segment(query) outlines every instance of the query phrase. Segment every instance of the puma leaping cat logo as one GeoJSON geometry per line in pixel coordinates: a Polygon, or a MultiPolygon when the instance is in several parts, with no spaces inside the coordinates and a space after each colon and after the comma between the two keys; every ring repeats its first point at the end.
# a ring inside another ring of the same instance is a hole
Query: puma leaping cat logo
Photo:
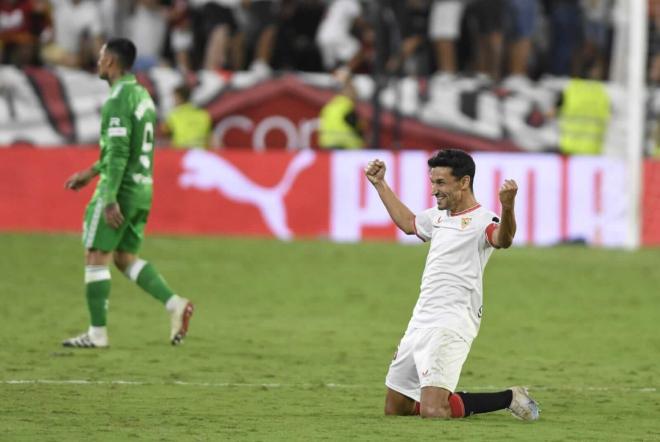
{"type": "Polygon", "coordinates": [[[191,187],[203,190],[216,190],[225,196],[235,201],[250,203],[256,206],[260,211],[267,225],[275,236],[281,239],[292,239],[292,233],[287,224],[287,214],[284,199],[299,174],[315,162],[315,154],[312,150],[306,149],[300,151],[289,164],[280,182],[273,187],[268,188],[255,183],[243,174],[236,166],[219,156],[212,153],[200,150],[192,150],[185,154],[183,161],[184,172],[179,179],[179,184],[185,188],[191,187]]]}

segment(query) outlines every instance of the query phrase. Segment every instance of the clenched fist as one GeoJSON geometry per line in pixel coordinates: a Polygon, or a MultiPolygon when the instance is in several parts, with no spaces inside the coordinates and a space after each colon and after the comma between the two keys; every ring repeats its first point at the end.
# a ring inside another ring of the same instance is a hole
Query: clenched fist
{"type": "Polygon", "coordinates": [[[514,204],[515,197],[517,193],[518,188],[517,183],[513,180],[505,180],[500,188],[499,193],[499,197],[501,204],[503,208],[512,208],[514,204]]]}
{"type": "Polygon", "coordinates": [[[386,166],[384,162],[378,159],[374,159],[368,163],[364,170],[367,178],[371,183],[375,185],[383,182],[386,170],[386,166]]]}

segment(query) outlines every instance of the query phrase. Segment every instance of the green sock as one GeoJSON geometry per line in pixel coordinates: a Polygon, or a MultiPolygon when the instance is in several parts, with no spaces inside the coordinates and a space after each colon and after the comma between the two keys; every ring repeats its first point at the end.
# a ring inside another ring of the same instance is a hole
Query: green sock
{"type": "Polygon", "coordinates": [[[102,327],[106,326],[107,320],[108,301],[111,285],[110,272],[108,266],[90,265],[86,265],[85,270],[86,298],[91,320],[91,326],[102,327]]]}
{"type": "Polygon", "coordinates": [[[165,304],[174,294],[163,278],[158,272],[152,264],[138,258],[125,272],[129,278],[135,282],[140,287],[156,299],[165,304]]]}

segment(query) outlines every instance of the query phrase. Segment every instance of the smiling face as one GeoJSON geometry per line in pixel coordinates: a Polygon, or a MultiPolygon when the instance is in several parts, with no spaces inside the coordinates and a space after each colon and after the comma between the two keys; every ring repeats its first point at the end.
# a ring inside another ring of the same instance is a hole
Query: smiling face
{"type": "Polygon", "coordinates": [[[449,167],[434,167],[430,169],[430,177],[432,193],[437,199],[437,207],[441,210],[448,210],[451,212],[456,212],[464,209],[465,202],[471,203],[470,177],[466,175],[458,179],[452,175],[452,169],[449,167]]]}

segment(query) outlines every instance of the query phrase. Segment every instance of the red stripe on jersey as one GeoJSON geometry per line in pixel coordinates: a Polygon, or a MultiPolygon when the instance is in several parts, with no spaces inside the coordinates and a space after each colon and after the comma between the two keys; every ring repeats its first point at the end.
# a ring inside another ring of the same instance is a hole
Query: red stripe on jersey
{"type": "Polygon", "coordinates": [[[454,213],[450,213],[451,216],[457,216],[462,215],[468,213],[477,209],[482,206],[478,203],[476,205],[472,207],[462,211],[454,213]]]}
{"type": "Polygon", "coordinates": [[[413,219],[412,225],[414,233],[418,238],[424,242],[426,242],[426,240],[419,235],[416,228],[416,216],[414,216],[413,219]]]}
{"type": "Polygon", "coordinates": [[[494,223],[492,223],[487,226],[485,231],[487,240],[491,246],[496,247],[497,247],[493,242],[493,234],[495,230],[498,226],[498,224],[494,223]]]}

